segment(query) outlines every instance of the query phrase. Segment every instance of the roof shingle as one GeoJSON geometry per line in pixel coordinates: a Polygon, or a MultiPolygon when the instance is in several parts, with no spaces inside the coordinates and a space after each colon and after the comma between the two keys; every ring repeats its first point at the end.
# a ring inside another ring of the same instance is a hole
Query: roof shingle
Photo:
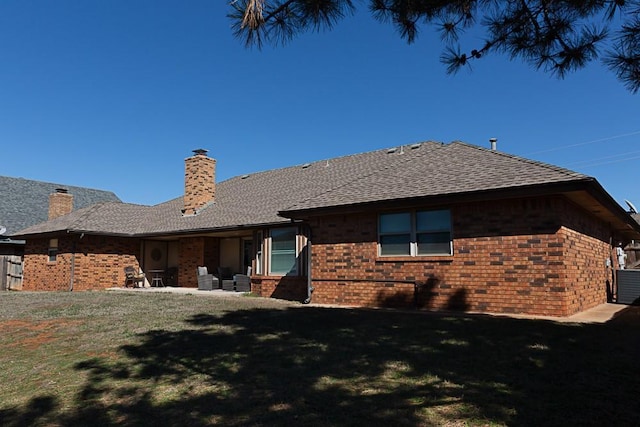
{"type": "Polygon", "coordinates": [[[287,222],[279,213],[289,211],[295,211],[443,195],[450,195],[480,191],[524,188],[537,185],[594,180],[588,176],[558,167],[459,142],[448,143],[426,142],[391,149],[380,150],[314,162],[306,165],[271,170],[240,177],[235,177],[216,184],[216,201],[194,216],[182,216],[182,197],[154,206],[145,206],[116,203],[106,203],[21,231],[22,235],[37,234],[61,230],[71,230],[128,235],[144,235],[233,228],[287,222]]]}
{"type": "Polygon", "coordinates": [[[0,176],[0,225],[8,228],[4,236],[9,236],[22,229],[46,221],[48,217],[49,195],[55,192],[56,188],[66,188],[73,197],[74,210],[106,201],[121,201],[113,192],[74,186],[68,186],[60,184],[4,176],[0,176]]]}

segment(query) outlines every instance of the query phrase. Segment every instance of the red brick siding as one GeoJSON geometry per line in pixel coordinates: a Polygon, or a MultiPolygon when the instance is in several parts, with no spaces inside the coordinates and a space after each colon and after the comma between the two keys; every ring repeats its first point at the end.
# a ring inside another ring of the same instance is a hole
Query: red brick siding
{"type": "Polygon", "coordinates": [[[180,239],[179,248],[179,263],[178,282],[181,287],[197,287],[197,267],[205,265],[204,259],[205,249],[205,237],[193,237],[191,238],[184,238],[180,239]]]}
{"type": "Polygon", "coordinates": [[[603,262],[602,253],[607,248],[606,227],[577,209],[563,197],[536,198],[496,202],[482,202],[451,207],[454,238],[454,255],[442,257],[377,257],[377,212],[355,215],[337,215],[313,220],[312,275],[314,288],[313,301],[319,303],[373,306],[416,306],[432,309],[460,309],[474,311],[564,316],[594,305],[603,299],[594,296],[604,292],[603,276],[595,270],[603,262]],[[561,226],[562,222],[574,217],[599,229],[596,235],[581,227],[571,235],[561,226]],[[575,267],[580,269],[578,284],[567,283],[565,251],[567,256],[580,258],[575,267]],[[594,267],[588,271],[583,271],[585,266],[594,267]],[[573,249],[577,241],[582,245],[573,249]],[[571,299],[569,288],[575,293],[571,299]]]}
{"type": "Polygon", "coordinates": [[[65,291],[70,288],[72,259],[75,263],[73,286],[74,290],[96,290],[116,286],[123,286],[125,282],[124,267],[129,265],[139,268],[138,255],[140,251],[140,239],[134,239],[93,236],[85,236],[81,239],[75,235],[58,238],[58,252],[55,262],[48,262],[48,253],[49,239],[29,239],[25,247],[23,290],[65,291]]]}
{"type": "Polygon", "coordinates": [[[213,201],[215,196],[215,170],[216,160],[203,154],[197,154],[189,158],[185,159],[185,176],[184,213],[187,215],[193,215],[199,209],[208,203],[213,201]]]}
{"type": "Polygon", "coordinates": [[[607,265],[607,259],[611,259],[613,249],[609,242],[610,233],[606,225],[588,216],[585,216],[579,208],[569,205],[564,212],[564,222],[566,226],[561,229],[560,233],[565,240],[564,274],[567,298],[567,312],[571,314],[585,310],[607,301],[606,287],[608,279],[611,285],[612,270],[607,265]]]}
{"type": "Polygon", "coordinates": [[[275,298],[294,301],[304,301],[307,297],[307,277],[275,276],[252,276],[251,290],[253,294],[268,298],[275,298]]]}
{"type": "Polygon", "coordinates": [[[49,195],[49,201],[48,218],[49,220],[54,219],[72,212],[73,208],[73,195],[63,192],[56,192],[49,195]]]}

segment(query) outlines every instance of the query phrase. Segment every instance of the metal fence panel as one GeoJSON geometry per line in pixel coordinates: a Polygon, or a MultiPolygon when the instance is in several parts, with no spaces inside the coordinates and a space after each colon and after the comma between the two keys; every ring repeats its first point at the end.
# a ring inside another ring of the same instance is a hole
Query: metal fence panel
{"type": "Polygon", "coordinates": [[[640,270],[632,269],[626,270],[617,270],[617,279],[618,287],[617,302],[623,304],[640,304],[640,270]]]}

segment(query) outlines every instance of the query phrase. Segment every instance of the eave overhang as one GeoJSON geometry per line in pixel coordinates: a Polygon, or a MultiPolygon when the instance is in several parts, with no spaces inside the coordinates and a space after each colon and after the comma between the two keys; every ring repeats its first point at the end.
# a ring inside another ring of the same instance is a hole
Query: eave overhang
{"type": "Polygon", "coordinates": [[[640,239],[640,224],[613,199],[593,177],[584,179],[561,182],[467,192],[452,193],[400,199],[390,199],[368,202],[304,209],[288,209],[280,211],[279,215],[294,220],[308,220],[315,217],[332,214],[340,214],[359,213],[374,210],[391,209],[407,209],[419,207],[431,207],[448,206],[473,202],[558,195],[564,196],[580,207],[608,224],[616,235],[627,240],[640,239]]]}

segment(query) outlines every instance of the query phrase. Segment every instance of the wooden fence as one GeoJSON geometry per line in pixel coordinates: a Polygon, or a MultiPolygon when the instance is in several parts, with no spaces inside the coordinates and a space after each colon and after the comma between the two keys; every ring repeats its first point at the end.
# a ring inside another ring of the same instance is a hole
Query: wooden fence
{"type": "Polygon", "coordinates": [[[20,256],[14,255],[0,255],[0,290],[18,290],[22,289],[22,260],[20,256]]]}

